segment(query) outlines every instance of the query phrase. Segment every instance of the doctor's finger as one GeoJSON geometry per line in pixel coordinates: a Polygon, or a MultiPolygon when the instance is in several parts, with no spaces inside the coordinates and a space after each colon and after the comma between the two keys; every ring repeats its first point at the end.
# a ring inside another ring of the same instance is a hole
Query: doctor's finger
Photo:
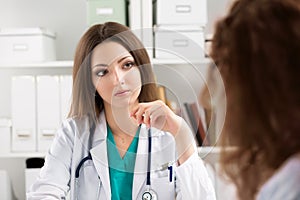
{"type": "Polygon", "coordinates": [[[145,111],[143,115],[143,123],[146,124],[147,127],[150,127],[151,126],[150,121],[152,115],[149,109],[145,110],[145,111]]]}
{"type": "Polygon", "coordinates": [[[143,117],[146,108],[145,107],[144,105],[139,105],[139,106],[135,108],[131,114],[131,116],[135,118],[140,125],[143,121],[143,119],[144,115],[143,117]]]}
{"type": "Polygon", "coordinates": [[[167,115],[166,117],[166,112],[165,110],[161,108],[162,109],[157,109],[152,112],[151,115],[150,121],[151,125],[152,126],[160,130],[165,130],[166,119],[167,115]]]}

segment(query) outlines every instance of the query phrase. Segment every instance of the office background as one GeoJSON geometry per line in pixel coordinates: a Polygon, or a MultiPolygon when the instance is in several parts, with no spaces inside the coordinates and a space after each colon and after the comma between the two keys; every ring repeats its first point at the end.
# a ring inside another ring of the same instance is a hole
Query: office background
{"type": "MultiPolygon", "coordinates": [[[[24,1],[16,0],[0,0],[0,11],[1,15],[0,22],[0,28],[15,27],[21,28],[28,27],[45,27],[56,32],[56,59],[60,61],[70,61],[73,59],[74,51],[80,37],[88,27],[87,22],[87,0],[28,0],[24,1]]],[[[18,155],[16,156],[0,156],[0,169],[5,169],[8,173],[12,182],[15,195],[17,199],[25,199],[25,180],[24,173],[26,156],[18,155]]],[[[31,72],[35,74],[46,74],[45,69],[14,69],[0,68],[0,81],[1,79],[0,89],[0,118],[11,118],[11,97],[10,99],[11,88],[6,85],[8,80],[7,75],[13,73],[19,74],[31,72]],[[18,72],[11,72],[11,70],[18,70],[18,72]]],[[[208,22],[204,30],[205,34],[209,34],[213,33],[213,25],[216,19],[224,14],[230,0],[207,0],[207,6],[208,22]]],[[[181,72],[191,77],[192,86],[196,92],[201,88],[197,85],[198,81],[198,77],[194,77],[192,72],[185,71],[187,68],[181,72]]],[[[68,66],[58,70],[60,74],[69,74],[71,70],[68,66]]],[[[164,74],[157,70],[157,78],[160,80],[165,78],[164,74]]],[[[180,71],[183,65],[174,63],[172,66],[180,71]]],[[[191,95],[184,89],[182,93],[183,98],[191,95]]],[[[51,74],[55,74],[54,70],[46,69],[51,74]]],[[[181,87],[174,84],[174,87],[181,87]]]]}

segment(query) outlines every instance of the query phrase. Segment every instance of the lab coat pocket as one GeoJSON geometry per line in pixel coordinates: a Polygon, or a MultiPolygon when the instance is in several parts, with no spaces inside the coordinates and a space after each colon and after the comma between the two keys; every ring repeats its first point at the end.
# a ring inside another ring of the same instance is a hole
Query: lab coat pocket
{"type": "Polygon", "coordinates": [[[163,177],[153,178],[151,182],[151,188],[156,192],[158,199],[159,200],[171,200],[175,199],[175,186],[174,181],[170,181],[169,176],[165,176],[163,177]]]}
{"type": "Polygon", "coordinates": [[[79,176],[76,181],[76,187],[75,196],[76,196],[78,200],[83,200],[88,199],[90,200],[99,199],[100,192],[101,186],[101,181],[97,173],[92,161],[87,161],[81,168],[79,174],[79,176]]]}

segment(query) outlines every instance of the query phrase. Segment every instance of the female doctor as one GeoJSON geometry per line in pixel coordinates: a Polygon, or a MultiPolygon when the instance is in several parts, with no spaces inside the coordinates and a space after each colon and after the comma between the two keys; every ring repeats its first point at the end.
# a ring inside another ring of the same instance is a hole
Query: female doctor
{"type": "Polygon", "coordinates": [[[93,26],[83,35],[77,47],[74,61],[73,76],[73,97],[68,119],[63,124],[46,156],[44,165],[37,180],[27,194],[27,199],[65,199],[69,191],[71,199],[89,200],[98,199],[106,200],[137,199],[141,200],[198,199],[215,200],[215,193],[202,161],[198,156],[191,131],[185,121],[180,117],[174,114],[162,101],[158,100],[155,81],[147,52],[135,35],[126,27],[118,23],[109,22],[93,26]]]}

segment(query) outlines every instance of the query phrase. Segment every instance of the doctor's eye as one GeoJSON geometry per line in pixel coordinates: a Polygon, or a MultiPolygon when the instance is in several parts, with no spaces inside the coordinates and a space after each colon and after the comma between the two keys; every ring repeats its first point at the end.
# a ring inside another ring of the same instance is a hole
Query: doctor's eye
{"type": "Polygon", "coordinates": [[[124,69],[129,69],[133,67],[134,65],[135,67],[135,63],[131,61],[127,61],[123,66],[124,69]]]}
{"type": "Polygon", "coordinates": [[[96,73],[97,76],[102,77],[109,72],[108,71],[107,69],[100,69],[102,70],[98,70],[96,73]]]}

